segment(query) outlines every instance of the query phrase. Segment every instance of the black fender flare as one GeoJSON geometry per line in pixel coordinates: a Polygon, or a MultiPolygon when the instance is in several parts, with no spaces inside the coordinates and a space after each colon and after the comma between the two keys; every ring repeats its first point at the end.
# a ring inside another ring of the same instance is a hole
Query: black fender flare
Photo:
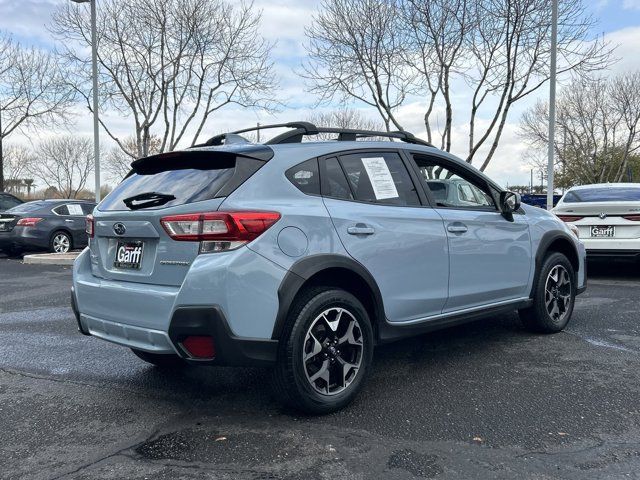
{"type": "Polygon", "coordinates": [[[349,270],[363,279],[372,293],[376,318],[371,319],[374,327],[379,320],[385,318],[382,296],[377,283],[370,272],[360,263],[350,257],[337,254],[316,254],[304,258],[294,263],[283,279],[278,290],[279,306],[272,334],[272,339],[278,339],[282,333],[291,304],[306,282],[317,273],[333,268],[340,268],[349,270]]]}
{"type": "MultiPolygon", "coordinates": [[[[568,233],[560,231],[549,231],[544,233],[539,243],[535,256],[535,268],[531,291],[530,292],[530,298],[532,298],[537,285],[538,278],[543,261],[547,254],[551,245],[558,240],[565,240],[570,246],[577,260],[577,264],[579,267],[579,254],[574,241],[568,233]]],[[[577,274],[578,268],[574,268],[577,274]]]]}

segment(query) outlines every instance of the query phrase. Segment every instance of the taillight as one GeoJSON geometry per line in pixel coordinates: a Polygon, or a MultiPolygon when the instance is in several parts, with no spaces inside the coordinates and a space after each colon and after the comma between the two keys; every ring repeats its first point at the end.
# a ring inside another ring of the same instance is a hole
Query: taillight
{"type": "Polygon", "coordinates": [[[583,216],[563,215],[557,215],[558,218],[565,222],[574,222],[580,220],[584,218],[583,216]]]}
{"type": "Polygon", "coordinates": [[[255,239],[279,220],[280,214],[276,212],[218,212],[195,214],[186,214],[163,217],[161,223],[166,232],[175,241],[186,241],[201,242],[200,253],[206,253],[232,250],[255,239]]]}
{"type": "Polygon", "coordinates": [[[86,227],[85,225],[85,230],[89,238],[94,238],[95,228],[95,224],[93,215],[90,214],[86,217],[85,221],[86,227]]]}
{"type": "Polygon", "coordinates": [[[19,226],[28,227],[32,227],[36,225],[39,222],[43,220],[43,218],[27,217],[28,218],[23,218],[18,221],[16,225],[19,226]]]}
{"type": "Polygon", "coordinates": [[[627,215],[623,216],[624,219],[634,221],[640,221],[640,214],[635,214],[633,215],[627,215]]]}

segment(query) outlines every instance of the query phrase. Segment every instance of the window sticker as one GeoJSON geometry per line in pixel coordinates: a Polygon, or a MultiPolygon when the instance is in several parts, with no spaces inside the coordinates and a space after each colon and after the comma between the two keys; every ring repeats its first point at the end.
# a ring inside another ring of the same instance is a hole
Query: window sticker
{"type": "Polygon", "coordinates": [[[84,216],[81,206],[77,204],[68,204],[67,207],[68,207],[69,215],[76,216],[84,216]]]}
{"type": "Polygon", "coordinates": [[[394,181],[386,162],[383,157],[373,157],[369,158],[362,158],[361,160],[369,177],[376,199],[380,200],[399,197],[394,181]]]}

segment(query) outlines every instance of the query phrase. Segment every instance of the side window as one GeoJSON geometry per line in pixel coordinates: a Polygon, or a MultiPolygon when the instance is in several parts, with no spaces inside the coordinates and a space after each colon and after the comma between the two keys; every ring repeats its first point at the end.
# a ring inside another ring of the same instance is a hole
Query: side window
{"type": "Polygon", "coordinates": [[[67,204],[66,206],[70,215],[73,216],[83,216],[84,214],[81,204],[67,204]]]}
{"type": "Polygon", "coordinates": [[[353,200],[353,196],[343,169],[336,158],[330,158],[322,162],[322,192],[324,196],[340,199],[353,200]]]}
{"type": "Polygon", "coordinates": [[[340,161],[343,167],[355,199],[361,201],[402,206],[419,206],[420,202],[417,192],[409,174],[400,156],[396,153],[386,152],[382,153],[363,153],[341,156],[340,161]]]}
{"type": "Polygon", "coordinates": [[[81,204],[81,206],[83,214],[87,215],[92,213],[95,207],[95,205],[93,204],[81,204]]]}
{"type": "Polygon", "coordinates": [[[65,216],[66,216],[70,215],[69,210],[67,205],[60,205],[60,206],[53,208],[52,211],[58,215],[65,216]]]}
{"type": "Polygon", "coordinates": [[[290,182],[305,194],[318,195],[320,194],[320,184],[317,159],[311,159],[293,167],[286,171],[286,175],[290,182]]]}
{"type": "Polygon", "coordinates": [[[492,196],[484,185],[465,173],[438,163],[436,159],[418,156],[413,156],[432,198],[438,207],[459,208],[476,208],[485,210],[489,209],[494,210],[496,206],[492,196]]]}

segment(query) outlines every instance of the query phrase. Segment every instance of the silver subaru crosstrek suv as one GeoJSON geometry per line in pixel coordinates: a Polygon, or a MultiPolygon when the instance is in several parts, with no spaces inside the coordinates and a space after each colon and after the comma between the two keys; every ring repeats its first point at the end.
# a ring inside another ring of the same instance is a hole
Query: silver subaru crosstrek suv
{"type": "Polygon", "coordinates": [[[157,366],[202,365],[253,365],[273,368],[273,389],[284,402],[303,411],[318,413],[332,412],[351,402],[370,372],[374,345],[515,309],[527,328],[548,334],[564,329],[572,314],[576,295],[586,289],[585,249],[570,226],[542,209],[521,205],[519,195],[505,190],[465,162],[405,132],[376,132],[319,127],[303,122],[270,126],[288,129],[265,144],[250,143],[238,132],[220,135],[196,147],[134,160],[130,174],[103,200],[86,220],[90,243],[74,264],[72,302],[80,332],[130,348],[138,357],[157,366]],[[335,141],[309,142],[318,134],[335,135],[335,141]]]}

